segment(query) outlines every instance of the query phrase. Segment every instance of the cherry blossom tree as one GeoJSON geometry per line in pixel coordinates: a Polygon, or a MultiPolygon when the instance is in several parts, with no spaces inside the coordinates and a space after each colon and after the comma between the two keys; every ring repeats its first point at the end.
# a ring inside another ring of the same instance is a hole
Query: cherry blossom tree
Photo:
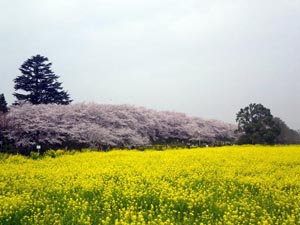
{"type": "Polygon", "coordinates": [[[135,107],[127,105],[103,105],[92,103],[82,103],[68,105],[44,104],[36,105],[26,104],[13,106],[7,116],[7,128],[8,138],[14,141],[17,148],[34,148],[35,145],[40,144],[45,151],[48,148],[55,148],[69,146],[76,147],[95,147],[99,148],[116,147],[135,147],[149,145],[155,143],[169,143],[179,141],[184,142],[206,140],[215,140],[221,137],[231,138],[235,137],[234,131],[236,127],[232,125],[218,121],[207,121],[199,118],[189,117],[182,113],[168,112],[159,112],[141,107],[135,107]]]}

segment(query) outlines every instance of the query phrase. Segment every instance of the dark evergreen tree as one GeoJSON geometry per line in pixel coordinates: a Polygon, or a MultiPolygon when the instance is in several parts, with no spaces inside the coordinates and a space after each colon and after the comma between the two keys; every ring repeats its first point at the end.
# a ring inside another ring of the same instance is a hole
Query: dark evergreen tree
{"type": "Polygon", "coordinates": [[[4,135],[4,131],[6,127],[6,113],[8,112],[7,103],[5,99],[4,94],[0,94],[0,150],[2,153],[3,149],[3,145],[5,140],[4,135]]]}
{"type": "Polygon", "coordinates": [[[57,82],[58,76],[54,74],[50,67],[51,67],[52,63],[48,62],[48,58],[40,55],[36,55],[29,59],[24,62],[19,69],[23,75],[19,75],[14,81],[15,83],[14,90],[21,90],[26,93],[13,93],[19,102],[29,102],[33,104],[52,104],[50,103],[67,105],[72,101],[70,98],[68,93],[62,90],[61,82],[57,82]]]}
{"type": "Polygon", "coordinates": [[[237,114],[236,120],[238,123],[238,130],[241,134],[238,142],[241,144],[274,144],[276,139],[280,133],[280,128],[277,123],[274,122],[274,118],[269,109],[265,108],[262,104],[257,104],[253,103],[248,106],[240,110],[237,114]]]}
{"type": "Polygon", "coordinates": [[[7,106],[7,102],[6,102],[4,94],[0,94],[0,112],[6,113],[8,110],[7,106]]]}

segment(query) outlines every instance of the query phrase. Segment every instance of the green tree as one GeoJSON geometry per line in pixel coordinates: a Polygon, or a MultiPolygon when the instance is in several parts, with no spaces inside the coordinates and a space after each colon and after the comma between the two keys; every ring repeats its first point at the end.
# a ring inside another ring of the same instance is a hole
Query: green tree
{"type": "Polygon", "coordinates": [[[291,129],[286,125],[284,121],[283,121],[279,118],[275,117],[274,120],[274,121],[280,128],[280,132],[279,136],[276,139],[276,143],[283,144],[299,144],[300,142],[300,134],[296,131],[292,129],[291,129]]]}
{"type": "Polygon", "coordinates": [[[7,102],[6,102],[4,94],[0,94],[0,112],[5,113],[8,111],[7,104],[7,102]]]}
{"type": "Polygon", "coordinates": [[[50,104],[52,103],[57,104],[61,104],[65,105],[70,103],[71,101],[68,93],[62,90],[61,83],[56,81],[59,77],[52,72],[51,67],[52,63],[48,63],[48,58],[40,55],[37,55],[27,60],[21,65],[20,70],[22,74],[17,77],[14,81],[15,83],[14,90],[22,90],[22,93],[14,93],[14,95],[18,101],[29,102],[33,104],[50,104]]]}
{"type": "Polygon", "coordinates": [[[274,122],[273,116],[268,108],[265,107],[261,104],[252,103],[248,106],[244,108],[240,109],[240,110],[237,114],[236,120],[238,123],[238,131],[241,135],[237,143],[244,144],[274,144],[276,139],[280,133],[280,128],[277,123],[274,122]]]}

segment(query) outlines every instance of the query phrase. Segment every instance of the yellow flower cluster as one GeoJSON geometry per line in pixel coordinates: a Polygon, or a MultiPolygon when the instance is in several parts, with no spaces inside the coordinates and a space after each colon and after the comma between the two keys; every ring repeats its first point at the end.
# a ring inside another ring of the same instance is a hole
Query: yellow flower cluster
{"type": "Polygon", "coordinates": [[[55,158],[48,157],[38,160],[34,160],[20,156],[12,156],[0,159],[0,224],[143,224],[270,224],[300,224],[300,146],[276,146],[272,147],[254,146],[233,146],[229,147],[188,149],[157,151],[135,151],[87,152],[70,155],[65,155],[55,158]]]}

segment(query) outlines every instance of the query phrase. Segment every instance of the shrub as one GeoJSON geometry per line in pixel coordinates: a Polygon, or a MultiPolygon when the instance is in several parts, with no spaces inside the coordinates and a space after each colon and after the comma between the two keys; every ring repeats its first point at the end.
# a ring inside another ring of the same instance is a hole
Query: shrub
{"type": "MultiPolygon", "coordinates": [[[[61,156],[66,154],[66,151],[64,150],[58,149],[60,150],[56,150],[56,156],[61,156]]],[[[70,150],[70,152],[71,152],[71,151],[70,150]]]]}
{"type": "Polygon", "coordinates": [[[48,156],[52,158],[56,158],[57,154],[58,153],[54,150],[50,149],[51,150],[47,150],[45,153],[45,156],[48,156]]]}
{"type": "Polygon", "coordinates": [[[40,154],[37,152],[35,152],[31,151],[30,154],[30,158],[34,160],[36,160],[40,158],[40,154]]]}

